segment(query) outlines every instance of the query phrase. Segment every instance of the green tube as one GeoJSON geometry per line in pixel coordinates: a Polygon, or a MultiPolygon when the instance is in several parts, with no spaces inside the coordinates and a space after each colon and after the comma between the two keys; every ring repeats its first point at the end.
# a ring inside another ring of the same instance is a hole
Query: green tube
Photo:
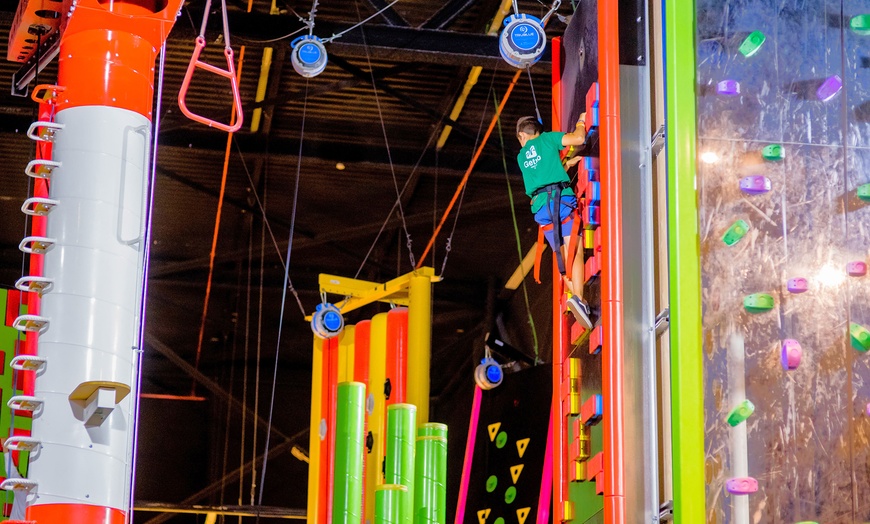
{"type": "Polygon", "coordinates": [[[417,442],[415,473],[416,477],[414,495],[414,524],[446,524],[446,481],[447,439],[439,436],[419,436],[417,442]]]}
{"type": "Polygon", "coordinates": [[[448,428],[446,424],[438,423],[428,423],[421,425],[418,429],[418,437],[429,436],[435,436],[447,438],[447,434],[448,428]]]}
{"type": "Polygon", "coordinates": [[[409,404],[394,404],[387,407],[386,451],[384,477],[385,484],[396,484],[408,487],[408,495],[407,502],[402,511],[403,524],[413,524],[413,503],[415,454],[416,406],[409,404]]]}
{"type": "Polygon", "coordinates": [[[374,524],[402,524],[402,509],[409,494],[407,487],[401,485],[387,484],[383,484],[375,488],[374,524]]]}
{"type": "Polygon", "coordinates": [[[671,411],[673,451],[673,491],[675,524],[693,524],[705,522],[705,493],[704,410],[701,314],[701,288],[697,192],[695,188],[696,164],[696,6],[694,0],[665,0],[666,79],[668,182],[668,225],[670,292],[671,411]]]}
{"type": "Polygon", "coordinates": [[[361,520],[362,496],[362,475],[364,444],[365,439],[364,430],[365,384],[356,382],[344,382],[337,385],[334,475],[332,524],[359,524],[361,520]]]}

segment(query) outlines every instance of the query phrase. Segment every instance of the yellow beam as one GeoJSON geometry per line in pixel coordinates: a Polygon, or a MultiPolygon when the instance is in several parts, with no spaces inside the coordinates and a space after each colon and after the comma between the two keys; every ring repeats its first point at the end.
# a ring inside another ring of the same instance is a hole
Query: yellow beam
{"type": "MultiPolygon", "coordinates": [[[[430,282],[436,282],[441,279],[434,274],[434,268],[428,267],[422,267],[416,271],[398,277],[383,284],[346,277],[324,274],[319,275],[319,284],[321,293],[341,295],[349,298],[335,305],[344,314],[377,301],[389,302],[399,305],[410,305],[409,292],[411,280],[416,277],[425,277],[430,282]]],[[[310,321],[311,316],[305,318],[310,321]]]]}
{"type": "Polygon", "coordinates": [[[369,416],[368,429],[373,438],[373,445],[371,453],[366,456],[366,479],[365,494],[366,522],[374,522],[374,498],[376,486],[383,484],[382,464],[385,454],[384,427],[386,398],[384,392],[384,385],[386,378],[386,339],[387,313],[380,313],[371,318],[370,338],[369,377],[368,393],[374,400],[373,409],[369,416]]]}
{"type": "MultiPolygon", "coordinates": [[[[468,96],[478,80],[479,76],[482,71],[482,67],[478,66],[474,66],[469,73],[468,77],[461,93],[458,98],[450,115],[451,121],[456,121],[459,117],[465,105],[468,96]]],[[[494,35],[498,33],[504,19],[510,11],[512,6],[512,0],[503,0],[499,9],[487,29],[486,34],[490,35],[494,35]]],[[[443,148],[452,130],[452,126],[446,124],[436,144],[436,148],[439,150],[443,148]]]]}
{"type": "Polygon", "coordinates": [[[511,276],[505,285],[505,289],[511,290],[515,290],[520,286],[522,282],[534,265],[534,260],[536,252],[536,246],[532,246],[532,247],[522,261],[520,265],[511,276]]]}
{"type": "Polygon", "coordinates": [[[407,386],[406,402],[417,406],[417,426],[428,423],[430,382],[431,330],[432,307],[431,298],[431,280],[423,276],[416,276],[411,279],[410,286],[410,299],[408,327],[407,386]]]}

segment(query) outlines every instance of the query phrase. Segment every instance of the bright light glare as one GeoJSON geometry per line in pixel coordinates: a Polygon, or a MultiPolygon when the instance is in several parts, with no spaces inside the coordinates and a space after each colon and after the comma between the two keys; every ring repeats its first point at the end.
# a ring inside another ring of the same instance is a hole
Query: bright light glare
{"type": "Polygon", "coordinates": [[[822,285],[828,287],[836,287],[840,285],[844,282],[846,277],[845,272],[842,268],[838,268],[829,263],[822,267],[818,272],[815,279],[822,285]]]}
{"type": "Polygon", "coordinates": [[[346,169],[346,167],[344,163],[338,162],[335,167],[336,167],[337,170],[342,171],[346,169]]]}
{"type": "Polygon", "coordinates": [[[707,151],[702,153],[700,157],[703,163],[712,164],[717,162],[721,159],[717,153],[711,151],[707,151]]]}

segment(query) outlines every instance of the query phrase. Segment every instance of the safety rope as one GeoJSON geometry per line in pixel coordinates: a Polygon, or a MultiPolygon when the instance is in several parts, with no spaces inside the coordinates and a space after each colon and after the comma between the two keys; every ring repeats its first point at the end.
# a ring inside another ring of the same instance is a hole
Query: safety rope
{"type": "MultiPolygon", "coordinates": [[[[249,373],[248,367],[250,344],[250,323],[252,284],[253,244],[254,239],[253,232],[254,221],[250,219],[248,246],[247,283],[246,288],[244,350],[243,367],[243,388],[242,405],[247,406],[247,402],[249,373]]],[[[240,462],[238,483],[239,487],[238,500],[238,505],[243,505],[244,475],[245,453],[245,448],[247,424],[247,417],[241,417],[241,433],[239,450],[240,454],[239,458],[240,462]]]]}
{"type": "MultiPolygon", "coordinates": [[[[502,156],[503,167],[508,191],[508,195],[516,243],[519,264],[522,269],[524,257],[522,249],[521,240],[513,195],[512,186],[510,179],[507,161],[506,149],[501,122],[499,118],[498,127],[502,156]]],[[[531,309],[526,279],[522,278],[522,286],[527,316],[533,339],[533,347],[536,365],[540,363],[538,339],[534,320],[531,309]]],[[[494,105],[498,105],[497,95],[493,92],[494,105]]]]}
{"type": "Polygon", "coordinates": [[[432,248],[436,240],[439,233],[467,183],[470,176],[496,124],[497,119],[500,115],[512,92],[517,82],[522,71],[518,70],[513,77],[497,110],[496,113],[474,155],[470,164],[458,186],[440,221],[420,258],[421,262],[417,267],[417,269],[422,266],[422,262],[426,257],[432,248]]]}
{"type": "MultiPolygon", "coordinates": [[[[412,268],[416,268],[416,263],[412,248],[412,240],[407,226],[399,188],[391,153],[386,127],[380,102],[377,90],[377,84],[375,78],[370,56],[370,52],[365,35],[365,31],[361,30],[362,37],[365,50],[368,67],[371,78],[373,92],[382,132],[384,139],[386,151],[397,200],[398,211],[402,226],[406,239],[406,246],[408,251],[410,262],[412,268]]],[[[362,19],[358,2],[354,2],[357,11],[358,19],[362,19]]],[[[361,20],[360,25],[364,22],[361,20]]]]}
{"type": "Polygon", "coordinates": [[[531,92],[535,109],[536,116],[539,124],[543,125],[542,117],[539,109],[532,77],[530,69],[530,65],[525,68],[528,75],[531,92]]]}
{"type": "MultiPolygon", "coordinates": [[[[267,425],[266,437],[260,481],[258,500],[258,505],[262,505],[266,472],[267,468],[277,383],[277,376],[284,321],[289,275],[289,270],[292,252],[293,238],[295,227],[300,179],[306,118],[307,112],[309,79],[306,78],[305,89],[296,173],[291,211],[291,218],[285,268],[278,330],[272,381],[271,396],[267,425]]],[[[259,522],[260,518],[259,513],[255,522],[259,522]]]]}

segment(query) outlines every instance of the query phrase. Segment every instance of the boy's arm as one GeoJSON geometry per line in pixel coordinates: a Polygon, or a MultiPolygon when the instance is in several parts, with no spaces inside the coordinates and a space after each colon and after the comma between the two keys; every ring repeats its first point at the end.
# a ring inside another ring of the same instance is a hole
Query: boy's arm
{"type": "Polygon", "coordinates": [[[586,136],[585,120],[586,114],[585,112],[580,115],[575,131],[563,135],[561,142],[562,146],[568,147],[569,146],[580,146],[585,144],[586,136]]]}

